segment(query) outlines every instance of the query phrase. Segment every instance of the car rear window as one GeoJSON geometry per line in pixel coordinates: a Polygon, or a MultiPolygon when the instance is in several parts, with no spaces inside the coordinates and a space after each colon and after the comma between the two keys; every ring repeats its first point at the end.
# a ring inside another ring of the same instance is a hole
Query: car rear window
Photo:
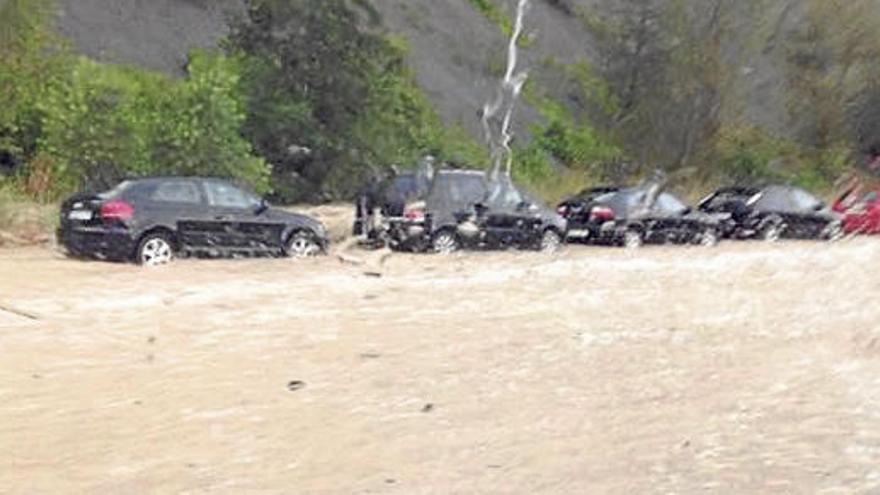
{"type": "Polygon", "coordinates": [[[110,190],[97,194],[97,197],[104,200],[117,198],[121,196],[132,184],[132,182],[127,180],[121,182],[110,190]]]}
{"type": "Polygon", "coordinates": [[[194,183],[179,181],[172,182],[163,182],[157,186],[151,196],[151,199],[156,202],[167,203],[198,204],[201,203],[201,198],[197,187],[194,183]]]}

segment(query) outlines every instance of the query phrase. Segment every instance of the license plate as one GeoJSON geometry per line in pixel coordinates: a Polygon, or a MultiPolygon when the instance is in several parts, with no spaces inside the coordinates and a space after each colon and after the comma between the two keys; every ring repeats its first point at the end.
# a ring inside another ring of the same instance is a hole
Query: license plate
{"type": "Polygon", "coordinates": [[[89,210],[74,210],[68,213],[68,218],[71,220],[82,221],[86,221],[91,220],[93,216],[93,212],[89,210]]]}
{"type": "Polygon", "coordinates": [[[568,232],[568,237],[571,238],[589,238],[591,234],[589,230],[573,229],[568,232]]]}

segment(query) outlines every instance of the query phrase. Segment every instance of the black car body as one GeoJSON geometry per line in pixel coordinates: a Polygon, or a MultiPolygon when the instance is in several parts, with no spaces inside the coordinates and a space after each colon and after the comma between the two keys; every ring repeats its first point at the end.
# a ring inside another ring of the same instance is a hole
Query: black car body
{"type": "Polygon", "coordinates": [[[366,237],[382,237],[392,248],[419,251],[432,250],[445,253],[461,248],[491,248],[540,246],[543,239],[552,242],[549,235],[544,239],[545,233],[552,232],[554,236],[561,237],[565,230],[565,221],[541,203],[531,198],[509,183],[502,189],[493,186],[481,170],[440,170],[426,183],[420,183],[413,187],[393,185],[384,195],[384,203],[381,207],[381,220],[372,222],[376,227],[367,231],[366,237]]]}
{"type": "Polygon", "coordinates": [[[587,233],[581,240],[594,244],[621,245],[632,248],[640,246],[644,243],[655,244],[693,244],[714,245],[720,237],[721,219],[717,216],[694,211],[672,194],[662,191],[655,187],[636,187],[623,189],[597,197],[590,204],[585,219],[571,229],[581,229],[587,233]]]}
{"type": "Polygon", "coordinates": [[[591,212],[598,198],[620,191],[623,187],[611,186],[600,186],[586,189],[560,203],[557,207],[557,213],[566,219],[568,228],[567,235],[567,241],[587,241],[598,236],[601,222],[591,222],[591,212]]]}
{"type": "Polygon", "coordinates": [[[452,183],[436,187],[431,192],[437,199],[427,204],[434,204],[432,246],[434,251],[445,253],[461,248],[474,249],[536,249],[549,252],[558,249],[564,239],[567,228],[567,221],[540,201],[519,188],[507,177],[492,181],[480,174],[485,191],[483,197],[476,201],[471,201],[477,194],[479,188],[473,186],[465,187],[461,184],[452,183]],[[460,197],[468,197],[469,204],[464,208],[454,207],[460,197]]]}
{"type": "Polygon", "coordinates": [[[427,193],[430,184],[427,178],[417,173],[403,173],[389,179],[373,181],[360,192],[357,198],[353,234],[362,238],[364,244],[375,247],[391,244],[397,246],[407,236],[399,235],[396,231],[409,225],[421,223],[422,218],[407,218],[406,208],[409,203],[423,199],[427,193]]]}
{"type": "Polygon", "coordinates": [[[781,185],[773,185],[761,188],[728,188],[720,190],[706,198],[699,207],[702,211],[710,213],[729,213],[731,225],[725,229],[729,237],[740,239],[750,239],[755,238],[773,241],[780,239],[818,239],[835,240],[843,235],[842,221],[839,215],[833,212],[822,201],[803,189],[797,187],[781,185]]]}
{"type": "Polygon", "coordinates": [[[169,261],[172,253],[221,255],[239,253],[302,256],[324,251],[328,244],[325,228],[321,223],[309,217],[269,207],[265,202],[226,181],[206,178],[152,178],[125,181],[106,193],[76,195],[62,204],[58,240],[73,255],[118,260],[132,260],[145,264],[159,264],[169,261]],[[145,251],[155,251],[152,256],[146,256],[145,251]]]}

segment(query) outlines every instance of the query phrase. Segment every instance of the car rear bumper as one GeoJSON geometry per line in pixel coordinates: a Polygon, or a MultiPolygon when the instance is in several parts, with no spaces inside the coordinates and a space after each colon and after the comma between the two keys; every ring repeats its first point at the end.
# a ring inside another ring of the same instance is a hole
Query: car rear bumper
{"type": "Polygon", "coordinates": [[[129,230],[116,227],[97,226],[81,227],[66,227],[62,226],[57,233],[59,243],[65,247],[69,252],[76,255],[91,256],[110,259],[129,259],[134,251],[136,240],[129,230]]]}

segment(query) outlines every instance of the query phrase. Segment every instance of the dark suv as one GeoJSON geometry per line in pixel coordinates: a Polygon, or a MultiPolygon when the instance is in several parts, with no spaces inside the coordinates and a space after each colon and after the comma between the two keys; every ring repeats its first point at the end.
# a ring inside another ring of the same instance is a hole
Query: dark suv
{"type": "MultiPolygon", "coordinates": [[[[554,212],[521,191],[508,181],[489,182],[484,172],[476,170],[440,170],[420,186],[407,187],[407,182],[394,181],[384,194],[380,217],[372,221],[373,227],[364,231],[371,237],[382,237],[393,248],[420,252],[429,251],[448,253],[464,248],[503,248],[507,247],[551,249],[557,247],[565,232],[566,222],[554,212]]],[[[365,222],[357,219],[355,226],[356,233],[365,222]]]]}
{"type": "Polygon", "coordinates": [[[266,202],[226,181],[206,178],[150,178],[124,181],[109,191],[97,194],[83,194],[72,197],[62,204],[58,239],[71,255],[117,260],[133,260],[144,265],[157,265],[167,263],[177,254],[227,255],[231,254],[272,255],[298,257],[315,255],[325,251],[328,244],[325,228],[321,223],[309,217],[269,207],[266,202]]]}

